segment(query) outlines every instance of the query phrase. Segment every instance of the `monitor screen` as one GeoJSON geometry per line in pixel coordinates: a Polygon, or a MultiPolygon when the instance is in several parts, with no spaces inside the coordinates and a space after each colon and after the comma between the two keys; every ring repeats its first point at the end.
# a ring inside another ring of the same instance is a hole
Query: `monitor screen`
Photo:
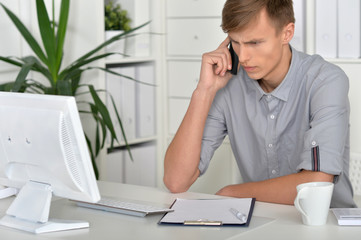
{"type": "MultiPolygon", "coordinates": [[[[42,184],[51,189],[51,193],[60,197],[76,200],[94,202],[98,201],[100,197],[93,169],[77,107],[75,97],[34,94],[1,92],[0,93],[0,185],[21,189],[19,195],[23,188],[31,183],[42,184]]],[[[27,190],[33,192],[34,185],[27,190]]]]}

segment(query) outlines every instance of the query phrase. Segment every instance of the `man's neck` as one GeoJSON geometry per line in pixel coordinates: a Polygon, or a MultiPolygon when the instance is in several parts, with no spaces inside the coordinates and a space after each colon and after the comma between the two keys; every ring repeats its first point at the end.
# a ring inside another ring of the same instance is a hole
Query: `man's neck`
{"type": "Polygon", "coordinates": [[[270,93],[271,92],[279,86],[287,74],[291,64],[292,57],[292,53],[291,49],[289,45],[287,45],[286,47],[285,45],[285,50],[278,68],[272,75],[269,79],[262,79],[258,80],[258,82],[260,86],[266,93],[270,93]]]}

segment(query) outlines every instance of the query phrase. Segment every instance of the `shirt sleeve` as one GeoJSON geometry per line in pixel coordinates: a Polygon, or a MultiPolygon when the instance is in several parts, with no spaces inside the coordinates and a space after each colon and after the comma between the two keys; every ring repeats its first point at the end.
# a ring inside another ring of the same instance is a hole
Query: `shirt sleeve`
{"type": "Polygon", "coordinates": [[[225,122],[225,118],[222,109],[221,105],[220,107],[221,95],[222,89],[217,94],[213,102],[206,121],[203,136],[201,150],[200,162],[199,165],[200,175],[203,175],[206,171],[213,156],[215,151],[222,143],[227,133],[227,130],[225,122]]]}
{"type": "Polygon", "coordinates": [[[301,161],[297,169],[299,171],[303,169],[305,170],[320,171],[338,176],[343,172],[344,151],[349,151],[349,114],[350,110],[348,96],[349,83],[347,77],[342,70],[335,66],[327,66],[320,70],[309,90],[309,124],[310,128],[305,133],[303,151],[301,157],[301,161]]]}

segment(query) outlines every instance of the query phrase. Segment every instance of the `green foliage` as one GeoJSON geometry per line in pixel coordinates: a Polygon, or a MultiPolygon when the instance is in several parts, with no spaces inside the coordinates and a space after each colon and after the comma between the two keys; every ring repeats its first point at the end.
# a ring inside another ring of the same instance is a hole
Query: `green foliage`
{"type": "Polygon", "coordinates": [[[131,29],[130,24],[131,20],[128,16],[127,11],[121,8],[120,4],[118,4],[114,6],[113,1],[109,1],[105,6],[105,30],[121,30],[128,31],[131,29]]]}
{"type": "MultiPolygon", "coordinates": [[[[50,20],[43,0],[36,0],[36,4],[38,23],[42,41],[43,49],[16,15],[1,3],[0,4],[31,48],[36,56],[16,57],[10,57],[0,56],[0,60],[21,68],[15,80],[0,85],[0,91],[26,92],[42,94],[77,96],[88,94],[91,96],[92,101],[83,101],[78,103],[86,106],[88,110],[79,110],[82,113],[91,115],[96,124],[96,134],[95,138],[92,142],[85,132],[86,138],[93,163],[95,173],[98,178],[98,170],[95,160],[100,152],[105,146],[105,141],[109,136],[111,140],[111,148],[118,139],[115,132],[113,123],[111,119],[107,108],[99,96],[99,92],[109,94],[103,90],[96,90],[92,85],[82,81],[81,77],[83,72],[94,69],[101,70],[129,79],[129,77],[110,71],[105,68],[88,66],[88,64],[105,57],[117,53],[108,53],[95,55],[99,50],[112,43],[128,36],[135,31],[148,23],[132,29],[124,33],[119,34],[101,44],[65,67],[61,68],[62,61],[63,57],[65,37],[67,28],[70,0],[61,0],[58,24],[55,24],[50,20]],[[46,79],[46,84],[42,81],[32,79],[27,75],[32,71],[37,72],[46,79]]],[[[127,147],[129,153],[132,158],[121,121],[113,100],[111,95],[110,97],[122,130],[122,135],[127,147]]]]}

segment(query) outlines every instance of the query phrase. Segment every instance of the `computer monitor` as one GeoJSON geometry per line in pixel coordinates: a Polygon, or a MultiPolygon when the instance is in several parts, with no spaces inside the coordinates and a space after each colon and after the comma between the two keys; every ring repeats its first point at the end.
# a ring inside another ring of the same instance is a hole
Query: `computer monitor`
{"type": "Polygon", "coordinates": [[[90,223],[48,219],[52,194],[64,198],[83,201],[96,202],[100,199],[100,196],[78,111],[75,97],[35,94],[0,92],[0,185],[19,189],[19,193],[10,206],[5,216],[0,220],[0,224],[6,226],[37,233],[88,227],[90,223]]]}

